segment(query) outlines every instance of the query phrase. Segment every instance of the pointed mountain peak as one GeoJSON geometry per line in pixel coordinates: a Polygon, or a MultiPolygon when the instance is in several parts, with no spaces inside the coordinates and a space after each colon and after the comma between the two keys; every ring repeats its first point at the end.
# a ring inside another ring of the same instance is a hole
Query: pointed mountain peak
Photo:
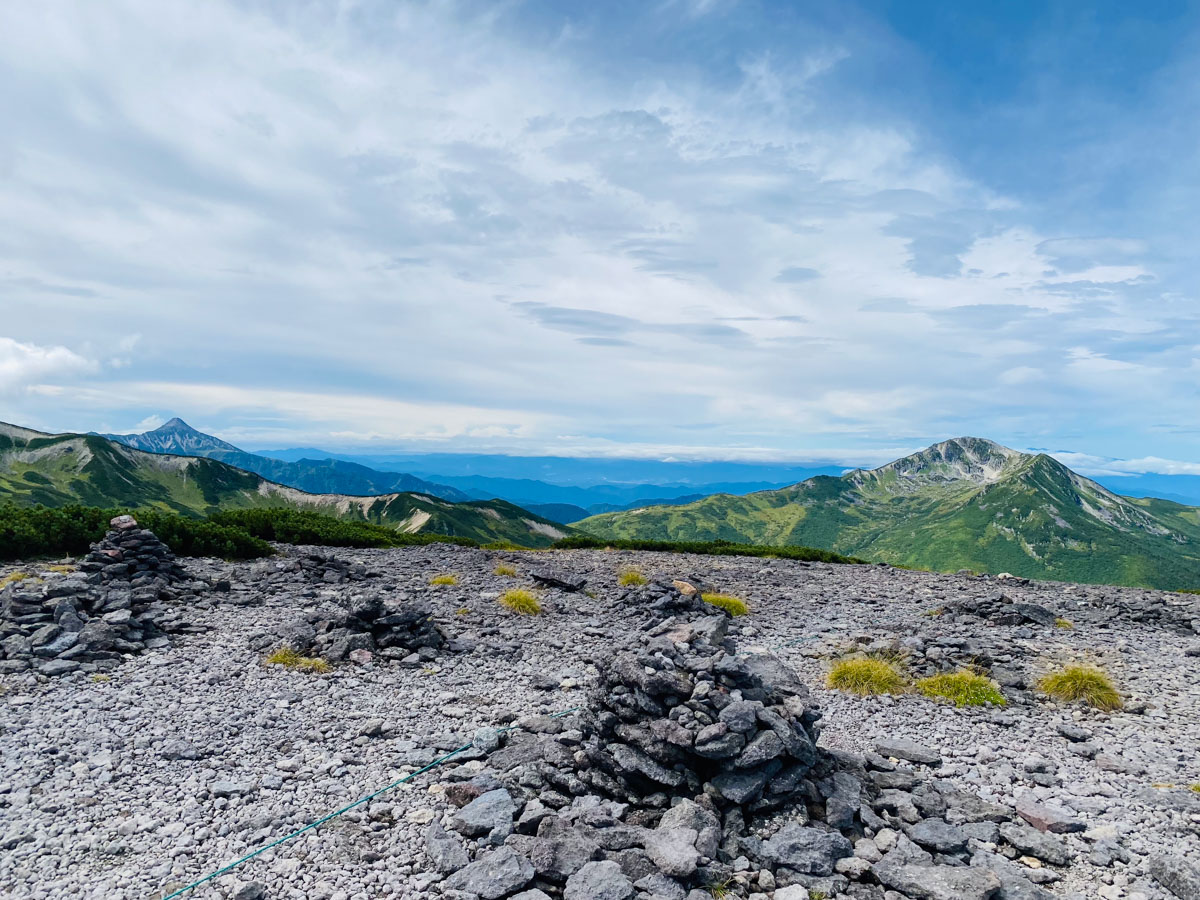
{"type": "Polygon", "coordinates": [[[138,434],[117,435],[109,434],[103,436],[140,450],[157,453],[185,455],[206,455],[214,451],[240,451],[237,447],[208,434],[198,431],[178,417],[173,417],[155,429],[138,434]]]}

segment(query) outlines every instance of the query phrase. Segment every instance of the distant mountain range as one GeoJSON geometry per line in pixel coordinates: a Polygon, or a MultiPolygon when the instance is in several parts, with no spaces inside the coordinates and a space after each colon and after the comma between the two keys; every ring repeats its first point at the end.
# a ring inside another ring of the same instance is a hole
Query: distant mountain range
{"type": "Polygon", "coordinates": [[[372,495],[394,492],[417,492],[457,502],[478,499],[503,499],[565,524],[599,513],[648,505],[686,502],[715,493],[742,493],[784,486],[816,474],[842,473],[844,467],[772,467],[762,469],[735,463],[670,464],[653,461],[575,460],[555,458],[525,458],[464,454],[433,454],[425,456],[338,456],[313,448],[252,453],[197,430],[177,417],[157,428],[140,434],[103,434],[106,438],[149,452],[210,457],[258,474],[269,480],[309,492],[372,495]],[[577,477],[598,478],[619,471],[627,475],[670,472],[700,479],[695,483],[639,483],[557,484],[537,479],[497,474],[531,470],[565,478],[577,477]],[[705,480],[721,475],[770,475],[774,480],[705,480]],[[389,466],[409,467],[418,466],[421,474],[405,474],[389,470],[389,466]]]}
{"type": "MultiPolygon", "coordinates": [[[[152,507],[186,514],[203,515],[226,509],[277,507],[310,510],[343,519],[367,521],[408,533],[425,532],[469,537],[483,542],[506,541],[526,547],[544,547],[571,531],[561,525],[502,500],[451,502],[424,493],[392,492],[371,496],[307,492],[267,480],[258,474],[206,456],[183,456],[142,450],[97,434],[46,434],[0,422],[0,500],[25,505],[61,506],[71,503],[105,507],[152,507]]],[[[168,447],[167,440],[179,440],[195,451],[203,450],[205,437],[179,421],[169,429],[173,437],[148,438],[151,446],[168,447]]],[[[211,452],[241,453],[235,447],[233,451],[211,448],[211,452]]]]}
{"type": "Polygon", "coordinates": [[[875,560],[944,571],[962,568],[1061,580],[1183,588],[1200,588],[1200,509],[1165,499],[1120,496],[1044,454],[1024,454],[980,438],[955,438],[873,470],[644,461],[578,460],[440,454],[427,456],[280,459],[249,452],[192,428],[178,417],[147,433],[122,435],[47,435],[14,426],[0,426],[0,498],[25,503],[154,506],[201,514],[218,508],[289,506],[385,524],[408,531],[431,531],[543,547],[574,526],[601,537],[682,540],[726,540],[777,545],[804,544],[875,560]],[[529,469],[555,477],[682,473],[697,482],[565,484],[512,476],[529,469]],[[384,472],[364,464],[378,460],[442,468],[449,474],[384,472]],[[769,481],[704,481],[711,477],[743,478],[749,474],[805,476],[789,486],[769,481]]]}
{"type": "Polygon", "coordinates": [[[250,453],[217,438],[194,429],[180,418],[173,418],[156,429],[139,434],[106,434],[101,436],[147,452],[214,458],[238,468],[255,473],[268,480],[311,493],[338,493],[364,496],[400,492],[416,492],[457,502],[475,499],[457,488],[424,480],[408,474],[381,472],[355,463],[332,459],[304,459],[285,461],[250,453]]]}
{"type": "Polygon", "coordinates": [[[715,495],[686,505],[652,507],[595,516],[576,523],[579,528],[600,537],[675,540],[725,540],[776,545],[799,544],[825,548],[868,559],[942,571],[969,569],[1059,580],[1148,586],[1171,589],[1200,588],[1200,508],[1160,499],[1123,497],[1075,473],[1046,454],[1023,454],[986,440],[967,437],[946,441],[873,470],[856,469],[840,477],[817,476],[790,487],[741,496],[715,495]]]}

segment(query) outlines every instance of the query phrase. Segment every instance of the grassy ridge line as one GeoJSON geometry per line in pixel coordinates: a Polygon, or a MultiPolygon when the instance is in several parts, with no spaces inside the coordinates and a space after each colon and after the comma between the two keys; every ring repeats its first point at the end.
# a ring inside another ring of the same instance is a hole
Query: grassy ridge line
{"type": "Polygon", "coordinates": [[[431,533],[402,533],[388,527],[362,521],[338,519],[315,512],[276,508],[259,508],[222,511],[209,515],[208,520],[220,525],[239,529],[261,540],[292,544],[369,548],[374,547],[382,548],[424,545],[434,543],[451,543],[475,548],[479,543],[470,538],[431,533]]]}
{"type": "Polygon", "coordinates": [[[725,541],[670,541],[627,539],[604,539],[583,535],[577,535],[554,542],[551,549],[616,549],[723,556],[745,556],[843,564],[868,564],[866,560],[843,555],[830,551],[804,546],[771,546],[725,541]]]}
{"type": "Polygon", "coordinates": [[[426,533],[406,534],[365,522],[349,522],[310,512],[281,509],[239,510],[215,514],[207,519],[185,516],[154,509],[104,508],[73,505],[52,508],[42,506],[20,507],[10,503],[0,506],[0,560],[6,561],[83,554],[106,533],[110,518],[127,513],[134,515],[140,525],[154,532],[179,556],[216,556],[231,560],[261,558],[275,553],[268,541],[344,547],[400,547],[443,542],[477,547],[471,539],[426,533]]]}

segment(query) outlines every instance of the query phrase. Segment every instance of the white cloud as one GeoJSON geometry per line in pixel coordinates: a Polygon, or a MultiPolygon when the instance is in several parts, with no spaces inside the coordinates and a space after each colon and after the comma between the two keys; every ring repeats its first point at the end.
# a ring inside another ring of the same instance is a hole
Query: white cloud
{"type": "Polygon", "coordinates": [[[1157,458],[1152,456],[1130,459],[1115,459],[1068,451],[1056,451],[1050,454],[1069,467],[1083,474],[1091,476],[1130,476],[1144,474],[1177,475],[1200,475],[1200,462],[1190,462],[1157,458]]]}
{"type": "Polygon", "coordinates": [[[12,394],[46,381],[53,381],[96,371],[96,364],[64,346],[41,346],[17,341],[7,337],[0,337],[0,394],[12,394]]]}

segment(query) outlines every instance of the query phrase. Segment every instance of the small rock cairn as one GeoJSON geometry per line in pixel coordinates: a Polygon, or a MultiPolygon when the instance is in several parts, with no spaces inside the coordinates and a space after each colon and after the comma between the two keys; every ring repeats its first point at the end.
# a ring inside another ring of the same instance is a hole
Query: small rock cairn
{"type": "Polygon", "coordinates": [[[306,617],[272,633],[257,636],[252,643],[255,649],[263,650],[281,642],[298,651],[319,656],[332,662],[347,660],[361,664],[371,663],[376,655],[399,660],[408,665],[417,665],[433,660],[448,643],[445,635],[435,622],[431,605],[423,601],[394,602],[377,592],[360,592],[339,596],[308,613],[306,617]]]}

